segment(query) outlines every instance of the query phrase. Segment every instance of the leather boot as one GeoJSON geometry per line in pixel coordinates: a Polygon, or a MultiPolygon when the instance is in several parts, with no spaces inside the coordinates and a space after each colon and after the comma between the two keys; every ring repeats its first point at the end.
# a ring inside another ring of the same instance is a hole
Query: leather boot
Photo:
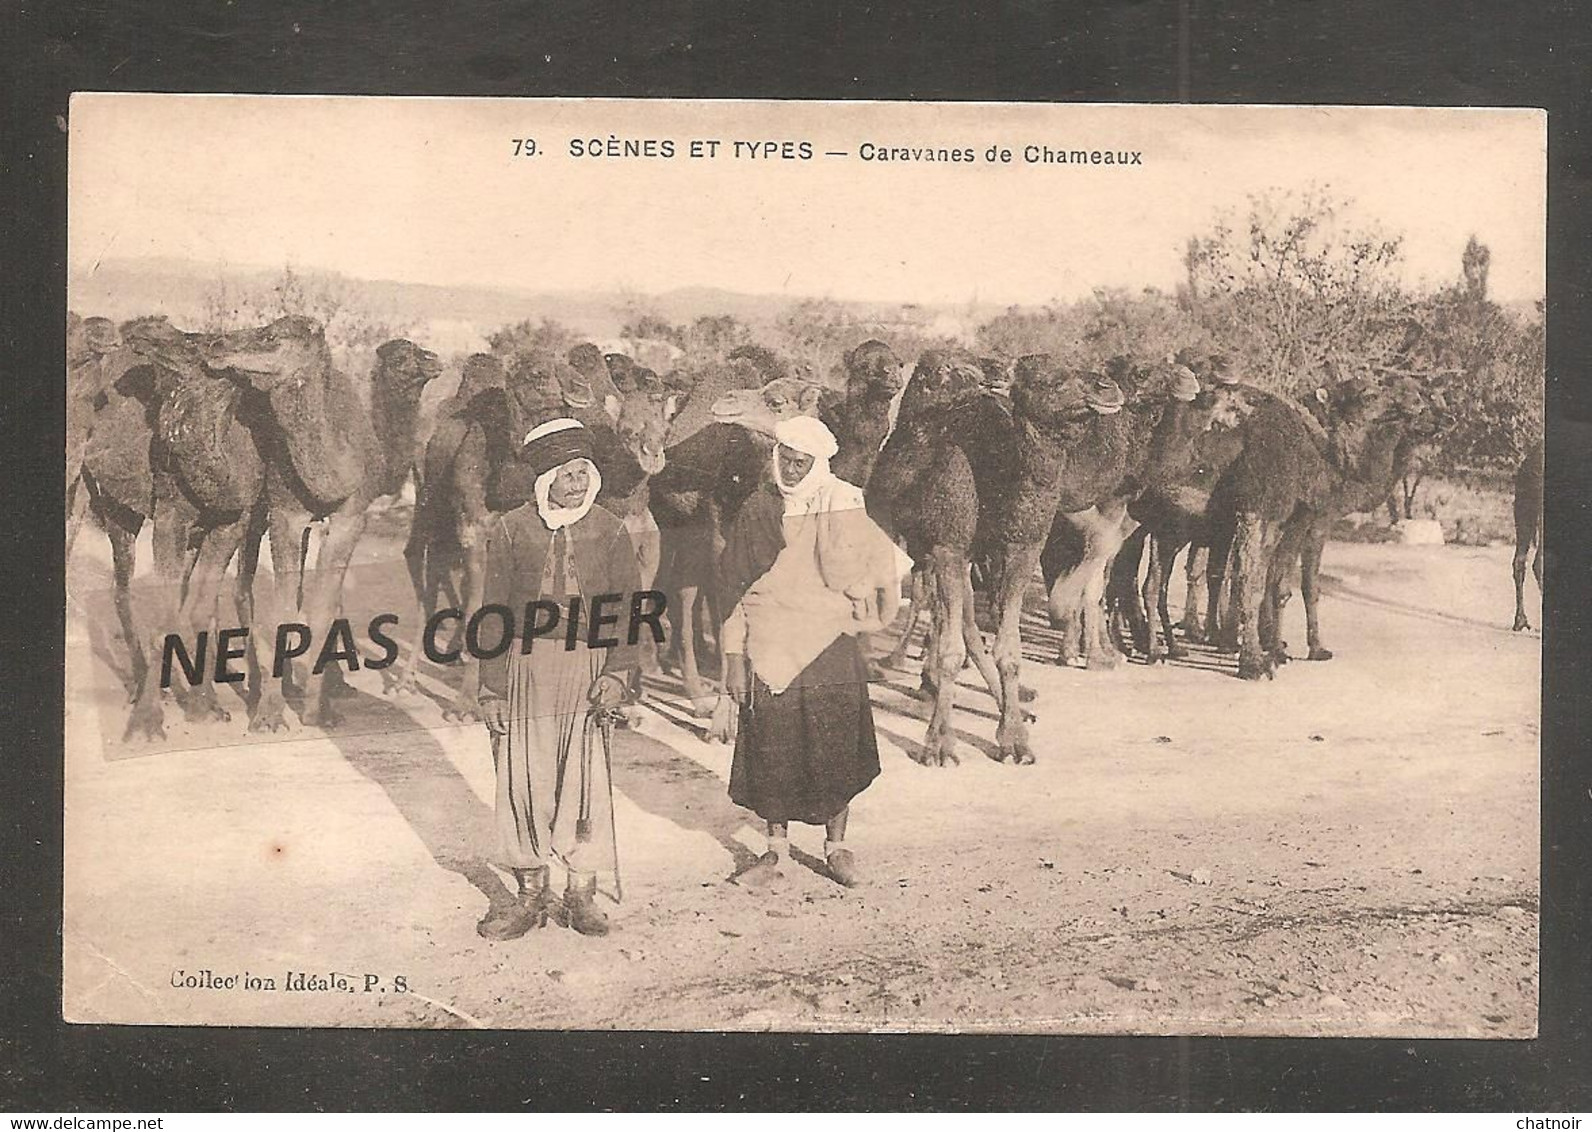
{"type": "Polygon", "coordinates": [[[544,866],[536,869],[516,870],[519,891],[513,900],[490,911],[477,925],[477,933],[488,940],[505,941],[522,937],[529,931],[546,925],[553,902],[550,888],[549,869],[544,866]]]}
{"type": "Polygon", "coordinates": [[[610,925],[607,917],[596,905],[596,876],[577,877],[571,873],[564,898],[563,922],[581,934],[589,936],[604,936],[608,934],[610,925]]]}

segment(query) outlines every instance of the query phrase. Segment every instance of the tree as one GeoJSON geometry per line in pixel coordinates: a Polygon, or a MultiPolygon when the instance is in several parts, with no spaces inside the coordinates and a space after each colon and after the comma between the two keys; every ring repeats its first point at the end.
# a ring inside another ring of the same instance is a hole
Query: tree
{"type": "Polygon", "coordinates": [[[1202,324],[1237,359],[1249,381],[1284,392],[1300,395],[1338,373],[1362,371],[1390,359],[1401,339],[1396,315],[1404,300],[1394,275],[1401,253],[1401,238],[1356,220],[1352,203],[1319,188],[1299,193],[1276,190],[1251,197],[1245,220],[1219,219],[1208,233],[1190,240],[1185,250],[1186,293],[1202,324]]]}
{"type": "Polygon", "coordinates": [[[506,359],[516,354],[545,352],[563,358],[574,345],[584,340],[577,332],[550,318],[544,317],[539,320],[527,319],[515,324],[501,328],[489,335],[487,339],[490,351],[499,358],[506,359]]]}

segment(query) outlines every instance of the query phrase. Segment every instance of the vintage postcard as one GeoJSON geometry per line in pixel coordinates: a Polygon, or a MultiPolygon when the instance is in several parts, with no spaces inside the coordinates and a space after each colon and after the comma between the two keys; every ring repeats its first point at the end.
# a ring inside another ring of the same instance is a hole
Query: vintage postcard
{"type": "Polygon", "coordinates": [[[63,1017],[72,1022],[208,1025],[1532,1037],[1538,1014],[1540,617],[1547,122],[1536,110],[86,95],[70,110],[63,1017]]]}

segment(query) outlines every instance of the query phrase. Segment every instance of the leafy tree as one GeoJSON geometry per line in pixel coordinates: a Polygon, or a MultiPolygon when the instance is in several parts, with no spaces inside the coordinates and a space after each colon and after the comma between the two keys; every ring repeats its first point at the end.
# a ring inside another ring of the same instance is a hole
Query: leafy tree
{"type": "Polygon", "coordinates": [[[490,351],[501,359],[521,353],[547,352],[563,358],[574,345],[584,340],[577,332],[550,318],[544,317],[539,320],[527,319],[515,324],[501,328],[489,335],[487,339],[490,351]]]}
{"type": "Polygon", "coordinates": [[[1394,276],[1401,254],[1401,238],[1356,220],[1351,202],[1314,188],[1301,193],[1274,191],[1252,196],[1244,219],[1222,218],[1208,232],[1191,240],[1185,248],[1185,300],[1208,332],[1234,356],[1246,378],[1262,386],[1298,395],[1339,373],[1363,371],[1394,356],[1402,337],[1396,316],[1404,300],[1394,276]]]}

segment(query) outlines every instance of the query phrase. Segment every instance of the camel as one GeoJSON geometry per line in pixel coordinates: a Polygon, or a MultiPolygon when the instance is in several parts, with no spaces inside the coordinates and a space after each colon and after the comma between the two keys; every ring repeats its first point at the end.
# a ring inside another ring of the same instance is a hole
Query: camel
{"type": "MultiPolygon", "coordinates": [[[[382,345],[371,381],[371,409],[367,413],[347,376],[334,368],[322,326],[307,317],[288,315],[261,327],[227,332],[205,343],[203,355],[211,369],[228,371],[243,386],[254,424],[254,436],[265,465],[264,504],[244,543],[239,570],[239,592],[253,594],[261,542],[268,537],[280,595],[291,595],[277,622],[296,620],[309,627],[313,640],[324,642],[339,609],[342,584],[372,501],[399,491],[410,472],[420,397],[426,384],[441,371],[436,355],[402,339],[382,345]],[[320,548],[312,568],[307,557],[311,525],[321,528],[320,548]]],[[[338,719],[325,678],[312,670],[309,654],[296,658],[302,699],[300,721],[311,726],[334,726],[338,719]]],[[[286,726],[281,680],[263,680],[250,722],[251,730],[276,730],[286,726]]]]}
{"type": "MultiPolygon", "coordinates": [[[[513,358],[507,374],[502,360],[485,353],[466,360],[458,392],[439,411],[439,423],[426,448],[423,473],[405,556],[421,614],[416,627],[421,630],[437,609],[440,591],[447,589],[460,610],[475,610],[484,598],[486,537],[495,516],[532,499],[532,481],[516,462],[521,440],[532,427],[554,416],[570,414],[592,430],[596,460],[603,477],[601,503],[620,516],[636,543],[644,588],[650,588],[657,569],[657,537],[648,509],[648,479],[665,466],[665,438],[678,401],[674,396],[642,390],[622,395],[611,381],[595,347],[576,346],[567,366],[542,353],[513,358]]],[[[474,658],[465,656],[456,699],[444,710],[445,719],[479,719],[479,667],[474,658]]],[[[388,694],[404,694],[413,688],[423,650],[417,637],[401,672],[387,687],[388,694]]]]}
{"type": "MultiPolygon", "coordinates": [[[[1010,404],[990,395],[956,398],[943,410],[918,413],[903,396],[902,415],[910,417],[906,433],[899,420],[871,481],[891,528],[905,535],[915,560],[928,562],[933,594],[931,649],[935,703],[920,762],[940,766],[957,761],[953,719],[956,678],[968,657],[968,640],[977,638],[976,626],[970,627],[971,561],[981,545],[992,550],[998,579],[994,608],[999,620],[992,672],[984,671],[980,647],[971,651],[987,681],[1000,689],[999,758],[1032,763],[1021,693],[1019,628],[1023,598],[1059,505],[1072,449],[1089,442],[1093,427],[1122,408],[1124,394],[1108,376],[1063,369],[1048,355],[1030,355],[1017,362],[1010,404]]],[[[964,380],[976,387],[981,379],[976,365],[964,380]]]]}
{"type": "Polygon", "coordinates": [[[1531,629],[1524,607],[1524,584],[1528,558],[1540,593],[1542,582],[1542,567],[1541,560],[1544,489],[1544,444],[1540,440],[1532,448],[1522,462],[1515,478],[1513,505],[1516,535],[1516,543],[1512,566],[1516,603],[1513,632],[1531,629]]]}
{"type": "MultiPolygon", "coordinates": [[[[222,578],[262,495],[263,469],[247,423],[240,418],[241,391],[201,362],[198,336],[183,334],[162,318],[144,318],[123,325],[114,359],[107,362],[109,380],[98,398],[81,465],[85,499],[112,543],[115,606],[130,656],[133,706],[123,738],[164,738],[160,683],[151,679],[147,648],[160,655],[166,634],[175,632],[190,643],[215,620],[222,578]],[[135,618],[130,591],[137,538],[146,521],[153,521],[155,586],[143,619],[135,618]],[[153,628],[148,642],[140,619],[153,628]]],[[[216,699],[212,682],[190,684],[175,680],[176,695],[189,720],[230,718],[216,699]]]]}
{"type": "Polygon", "coordinates": [[[1351,380],[1317,394],[1324,403],[1337,399],[1327,416],[1334,426],[1331,432],[1298,405],[1278,396],[1258,402],[1239,427],[1241,450],[1215,484],[1208,509],[1213,519],[1209,551],[1211,619],[1217,624],[1223,586],[1230,586],[1236,619],[1230,630],[1239,653],[1239,676],[1251,680],[1270,678],[1286,655],[1277,634],[1280,611],[1288,596],[1284,580],[1296,562],[1300,567],[1311,659],[1326,660],[1333,655],[1321,645],[1317,612],[1319,560],[1331,523],[1349,511],[1376,506],[1405,469],[1416,448],[1446,425],[1441,398],[1410,375],[1391,375],[1378,381],[1351,380]]]}
{"type": "Polygon", "coordinates": [[[1383,369],[1376,380],[1344,379],[1316,392],[1329,438],[1329,466],[1335,475],[1330,491],[1314,508],[1293,517],[1271,565],[1260,620],[1262,643],[1276,665],[1287,663],[1286,643],[1280,640],[1280,616],[1292,593],[1288,581],[1297,563],[1307,625],[1308,660],[1329,661],[1334,654],[1322,644],[1319,620],[1319,576],[1321,557],[1333,523],[1351,512],[1373,510],[1408,472],[1423,448],[1455,423],[1442,394],[1442,381],[1398,369],[1383,369]]]}
{"type": "MultiPolygon", "coordinates": [[[[1189,594],[1205,593],[1203,557],[1210,530],[1206,510],[1215,481],[1240,451],[1241,439],[1234,427],[1250,412],[1252,400],[1274,396],[1240,383],[1219,356],[1197,367],[1202,390],[1194,405],[1207,422],[1195,435],[1184,465],[1152,484],[1129,505],[1129,517],[1140,525],[1113,563],[1107,601],[1127,623],[1131,637],[1151,663],[1184,656],[1184,650],[1174,637],[1168,607],[1171,567],[1184,546],[1190,546],[1189,594]],[[1142,592],[1138,590],[1138,568],[1144,555],[1149,557],[1142,592]],[[1163,634],[1158,634],[1148,619],[1157,616],[1163,634]]],[[[1202,640],[1201,601],[1187,600],[1183,625],[1187,639],[1202,640]]]]}
{"type": "Polygon", "coordinates": [[[1106,370],[1128,398],[1126,409],[1090,432],[1091,445],[1070,453],[1070,473],[1040,562],[1047,588],[1052,623],[1061,630],[1061,661],[1073,661],[1080,634],[1088,667],[1114,667],[1117,648],[1108,640],[1101,614],[1107,572],[1137,521],[1129,515],[1129,506],[1145,491],[1176,479],[1192,460],[1196,439],[1212,418],[1195,404],[1201,388],[1192,370],[1172,362],[1138,373],[1126,359],[1114,359],[1106,370]]]}
{"type": "Polygon", "coordinates": [[[110,360],[122,344],[114,324],[108,319],[97,317],[83,318],[69,311],[66,341],[66,407],[65,468],[67,527],[65,554],[69,562],[76,536],[88,506],[88,492],[82,488],[81,473],[84,454],[92,435],[97,411],[104,405],[112,379],[110,360]]]}
{"type": "Polygon", "coordinates": [[[695,374],[692,391],[672,423],[666,468],[651,481],[651,510],[659,528],[661,544],[658,580],[667,595],[679,673],[692,712],[708,714],[713,696],[701,673],[697,657],[698,600],[706,598],[708,627],[718,625],[718,561],[723,549],[725,527],[763,478],[771,447],[769,439],[750,430],[714,420],[713,406],[731,390],[761,388],[760,372],[745,359],[708,366],[695,374]]]}
{"type": "MultiPolygon", "coordinates": [[[[946,408],[971,402],[982,394],[994,394],[1003,410],[1009,412],[1008,386],[998,391],[991,386],[987,368],[966,351],[931,349],[921,354],[900,398],[892,428],[871,477],[866,498],[869,511],[884,530],[896,532],[895,504],[909,486],[919,482],[949,419],[942,414],[946,408]]],[[[907,649],[922,617],[933,609],[929,590],[928,545],[915,546],[909,539],[906,549],[915,562],[906,624],[890,654],[882,662],[879,669],[904,669],[907,649]]],[[[964,646],[983,672],[987,649],[973,617],[973,601],[964,594],[964,646]]],[[[922,690],[931,697],[936,694],[931,635],[922,678],[922,690]]],[[[909,514],[903,519],[909,529],[913,528],[911,516],[919,499],[912,497],[904,500],[909,514]]],[[[998,680],[989,681],[991,693],[999,697],[998,680]]],[[[991,660],[986,672],[994,672],[991,660]]]]}

